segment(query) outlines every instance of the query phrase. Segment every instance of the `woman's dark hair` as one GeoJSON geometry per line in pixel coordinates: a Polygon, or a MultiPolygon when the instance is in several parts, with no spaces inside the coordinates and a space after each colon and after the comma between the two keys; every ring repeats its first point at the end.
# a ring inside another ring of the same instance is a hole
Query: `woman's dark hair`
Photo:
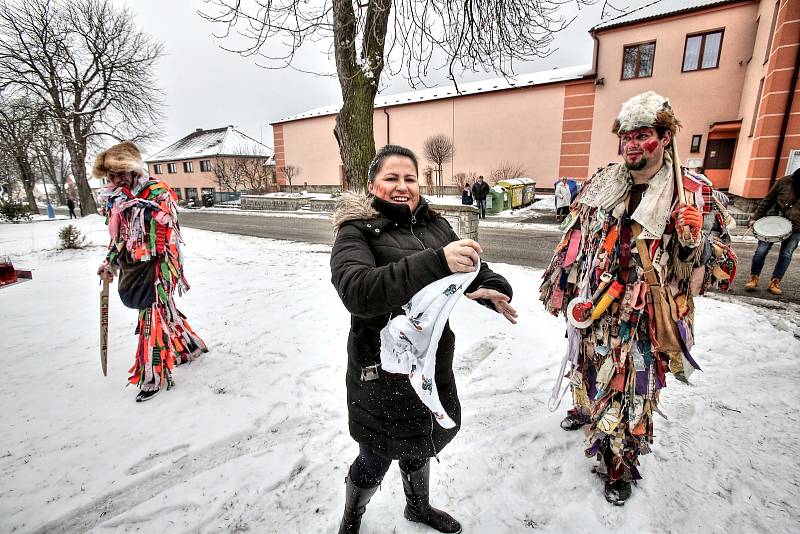
{"type": "Polygon", "coordinates": [[[418,161],[416,156],[413,151],[404,147],[397,145],[391,145],[387,144],[378,150],[369,167],[368,174],[368,178],[369,182],[374,182],[378,173],[382,167],[385,159],[391,156],[401,156],[411,159],[415,167],[415,170],[418,174],[418,161]]]}

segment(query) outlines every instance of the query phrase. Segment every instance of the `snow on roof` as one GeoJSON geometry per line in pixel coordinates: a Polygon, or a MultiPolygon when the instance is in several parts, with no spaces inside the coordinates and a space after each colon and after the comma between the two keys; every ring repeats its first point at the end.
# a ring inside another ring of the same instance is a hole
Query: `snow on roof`
{"type": "Polygon", "coordinates": [[[194,159],[199,157],[238,156],[265,156],[271,159],[274,154],[271,148],[253,139],[231,126],[221,128],[206,130],[199,129],[153,155],[146,160],[148,163],[152,162],[172,160],[194,159]]]}
{"type": "MultiPolygon", "coordinates": [[[[579,65],[575,66],[517,75],[509,78],[496,78],[473,82],[458,84],[458,92],[454,85],[432,88],[385,96],[376,96],[374,108],[379,108],[455,97],[539,85],[556,82],[580,79],[591,73],[591,65],[579,65]]],[[[337,114],[341,108],[340,104],[317,108],[276,121],[272,124],[287,122],[302,119],[337,114]]]]}
{"type": "Polygon", "coordinates": [[[607,29],[615,27],[662,17],[675,14],[728,3],[735,2],[741,0],[655,0],[647,4],[607,20],[593,27],[590,32],[607,29]]]}

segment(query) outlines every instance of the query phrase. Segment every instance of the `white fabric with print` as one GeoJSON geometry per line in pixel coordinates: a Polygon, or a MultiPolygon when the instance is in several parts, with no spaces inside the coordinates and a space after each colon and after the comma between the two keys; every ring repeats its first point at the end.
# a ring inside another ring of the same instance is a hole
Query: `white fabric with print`
{"type": "Polygon", "coordinates": [[[411,301],[402,307],[406,314],[394,317],[380,332],[381,344],[381,368],[387,372],[408,375],[412,386],[421,400],[431,411],[437,422],[444,428],[453,428],[456,424],[445,411],[440,401],[435,381],[436,352],[444,328],[455,304],[478,274],[477,270],[467,273],[456,273],[429,284],[412,297],[411,301]]]}

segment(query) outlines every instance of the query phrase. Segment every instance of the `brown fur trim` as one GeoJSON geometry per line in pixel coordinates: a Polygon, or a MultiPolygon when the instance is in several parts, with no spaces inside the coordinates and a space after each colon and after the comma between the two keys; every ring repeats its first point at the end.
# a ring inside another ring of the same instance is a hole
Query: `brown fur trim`
{"type": "Polygon", "coordinates": [[[344,193],[337,201],[333,215],[333,221],[334,231],[337,232],[345,222],[354,220],[373,219],[379,215],[377,211],[371,206],[371,197],[362,193],[344,193]]]}
{"type": "Polygon", "coordinates": [[[135,144],[129,141],[124,141],[98,154],[94,162],[92,174],[96,177],[105,177],[109,171],[118,172],[134,172],[139,175],[144,175],[144,170],[143,161],[139,150],[135,144]]]}

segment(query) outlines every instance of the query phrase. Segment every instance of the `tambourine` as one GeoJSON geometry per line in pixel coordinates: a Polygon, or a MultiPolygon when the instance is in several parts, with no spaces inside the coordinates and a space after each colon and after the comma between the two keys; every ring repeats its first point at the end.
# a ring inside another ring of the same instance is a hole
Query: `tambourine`
{"type": "Polygon", "coordinates": [[[754,234],[759,240],[771,243],[781,242],[792,234],[792,225],[791,221],[783,217],[777,216],[768,216],[760,219],[755,222],[752,229],[754,234]]]}

